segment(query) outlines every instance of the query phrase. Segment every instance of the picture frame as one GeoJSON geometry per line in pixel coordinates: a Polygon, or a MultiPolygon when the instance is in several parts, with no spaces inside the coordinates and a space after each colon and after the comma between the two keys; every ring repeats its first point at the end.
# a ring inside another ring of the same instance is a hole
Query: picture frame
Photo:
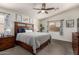
{"type": "Polygon", "coordinates": [[[29,23],[33,23],[33,21],[30,17],[29,19],[29,23]]]}
{"type": "Polygon", "coordinates": [[[72,20],[66,20],[66,27],[70,28],[73,27],[74,27],[74,19],[72,20]]]}
{"type": "Polygon", "coordinates": [[[16,16],[17,22],[22,22],[22,15],[18,15],[18,13],[16,16]]]}
{"type": "Polygon", "coordinates": [[[27,17],[23,17],[23,18],[22,22],[29,23],[29,18],[27,17]]]}

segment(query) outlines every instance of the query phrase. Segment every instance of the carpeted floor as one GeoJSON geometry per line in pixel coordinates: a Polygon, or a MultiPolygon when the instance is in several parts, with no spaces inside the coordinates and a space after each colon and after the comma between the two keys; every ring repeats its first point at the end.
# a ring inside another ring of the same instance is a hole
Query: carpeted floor
{"type": "MultiPolygon", "coordinates": [[[[36,54],[39,55],[73,55],[73,52],[71,43],[66,42],[57,40],[52,40],[50,44],[36,54]]],[[[19,46],[15,46],[14,48],[11,48],[7,50],[3,51],[0,52],[0,55],[33,55],[31,53],[24,49],[19,46]]]]}

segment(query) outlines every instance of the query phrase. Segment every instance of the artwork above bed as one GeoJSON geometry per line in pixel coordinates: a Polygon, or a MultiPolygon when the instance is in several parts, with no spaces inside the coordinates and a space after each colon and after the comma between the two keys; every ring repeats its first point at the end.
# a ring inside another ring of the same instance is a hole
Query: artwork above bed
{"type": "Polygon", "coordinates": [[[28,16],[27,16],[16,14],[16,21],[18,22],[29,23],[33,23],[33,20],[28,16]]]}

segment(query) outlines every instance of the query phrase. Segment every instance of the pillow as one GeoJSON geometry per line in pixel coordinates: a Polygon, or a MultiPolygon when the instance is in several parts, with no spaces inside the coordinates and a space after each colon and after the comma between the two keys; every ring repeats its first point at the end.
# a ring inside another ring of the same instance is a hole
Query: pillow
{"type": "Polygon", "coordinates": [[[25,32],[25,29],[23,28],[19,28],[19,31],[17,32],[21,33],[25,32]]]}
{"type": "Polygon", "coordinates": [[[25,30],[25,32],[34,32],[31,30],[25,30]]]}

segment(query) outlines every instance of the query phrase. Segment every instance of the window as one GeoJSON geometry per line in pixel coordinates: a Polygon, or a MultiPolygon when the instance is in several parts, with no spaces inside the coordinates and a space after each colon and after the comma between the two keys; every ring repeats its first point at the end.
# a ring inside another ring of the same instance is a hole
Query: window
{"type": "Polygon", "coordinates": [[[59,32],[60,30],[60,21],[49,21],[48,24],[48,30],[54,32],[59,32]]]}
{"type": "Polygon", "coordinates": [[[4,24],[5,20],[5,16],[4,15],[0,15],[0,33],[4,33],[4,29],[5,23],[4,24]]]}

